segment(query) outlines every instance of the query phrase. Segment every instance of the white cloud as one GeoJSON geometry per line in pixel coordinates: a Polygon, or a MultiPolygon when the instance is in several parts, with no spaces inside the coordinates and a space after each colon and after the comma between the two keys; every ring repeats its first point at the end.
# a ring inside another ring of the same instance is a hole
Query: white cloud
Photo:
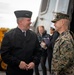
{"type": "Polygon", "coordinates": [[[6,14],[9,14],[11,12],[11,8],[9,4],[8,3],[0,2],[0,13],[4,14],[2,13],[6,14]]]}
{"type": "Polygon", "coordinates": [[[6,27],[13,28],[17,26],[16,21],[16,19],[14,13],[15,10],[29,10],[33,12],[32,18],[32,22],[35,21],[35,20],[38,15],[40,5],[41,1],[42,0],[0,0],[0,27],[6,27]]]}

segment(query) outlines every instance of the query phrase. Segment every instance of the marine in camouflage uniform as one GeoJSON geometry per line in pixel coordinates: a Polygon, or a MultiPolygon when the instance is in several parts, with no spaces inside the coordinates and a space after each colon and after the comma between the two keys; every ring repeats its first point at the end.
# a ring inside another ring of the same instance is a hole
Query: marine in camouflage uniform
{"type": "MultiPolygon", "coordinates": [[[[55,42],[53,53],[52,66],[52,75],[74,75],[74,41],[71,35],[69,30],[66,31],[63,32],[63,34],[62,32],[55,42]]],[[[58,21],[60,19],[64,18],[68,18],[67,15],[58,13],[62,16],[58,16],[57,18],[59,18],[58,21]],[[64,15],[64,16],[63,17],[63,15],[64,15]]],[[[57,20],[52,20],[54,21],[51,21],[55,23],[57,20]]]]}

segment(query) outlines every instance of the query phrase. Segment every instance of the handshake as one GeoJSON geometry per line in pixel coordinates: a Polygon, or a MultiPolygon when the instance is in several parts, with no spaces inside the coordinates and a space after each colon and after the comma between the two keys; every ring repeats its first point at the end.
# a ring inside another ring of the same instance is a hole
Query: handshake
{"type": "Polygon", "coordinates": [[[33,69],[35,65],[34,62],[29,62],[31,63],[27,64],[23,61],[21,61],[19,65],[19,68],[23,70],[33,69]]]}

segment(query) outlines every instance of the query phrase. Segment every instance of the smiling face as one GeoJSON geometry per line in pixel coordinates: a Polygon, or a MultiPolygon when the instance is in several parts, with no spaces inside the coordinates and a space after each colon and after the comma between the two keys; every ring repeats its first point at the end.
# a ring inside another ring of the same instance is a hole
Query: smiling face
{"type": "Polygon", "coordinates": [[[31,18],[23,18],[19,20],[18,23],[20,28],[24,30],[28,30],[30,27],[31,22],[31,18]]]}
{"type": "Polygon", "coordinates": [[[70,26],[70,20],[66,19],[62,19],[60,20],[55,22],[54,27],[55,25],[56,32],[57,30],[60,34],[61,33],[68,30],[70,26]]]}
{"type": "Polygon", "coordinates": [[[31,18],[23,18],[22,23],[23,26],[25,30],[28,30],[30,27],[31,22],[31,18]]]}
{"type": "Polygon", "coordinates": [[[62,19],[60,20],[56,22],[55,22],[54,26],[55,26],[56,31],[58,31],[62,28],[63,24],[62,19]]]}

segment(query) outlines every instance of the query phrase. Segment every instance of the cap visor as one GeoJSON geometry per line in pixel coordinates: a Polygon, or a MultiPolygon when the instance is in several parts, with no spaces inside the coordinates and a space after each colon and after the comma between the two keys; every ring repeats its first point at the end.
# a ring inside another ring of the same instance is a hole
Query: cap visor
{"type": "Polygon", "coordinates": [[[55,20],[50,21],[54,23],[57,21],[55,20]]]}

